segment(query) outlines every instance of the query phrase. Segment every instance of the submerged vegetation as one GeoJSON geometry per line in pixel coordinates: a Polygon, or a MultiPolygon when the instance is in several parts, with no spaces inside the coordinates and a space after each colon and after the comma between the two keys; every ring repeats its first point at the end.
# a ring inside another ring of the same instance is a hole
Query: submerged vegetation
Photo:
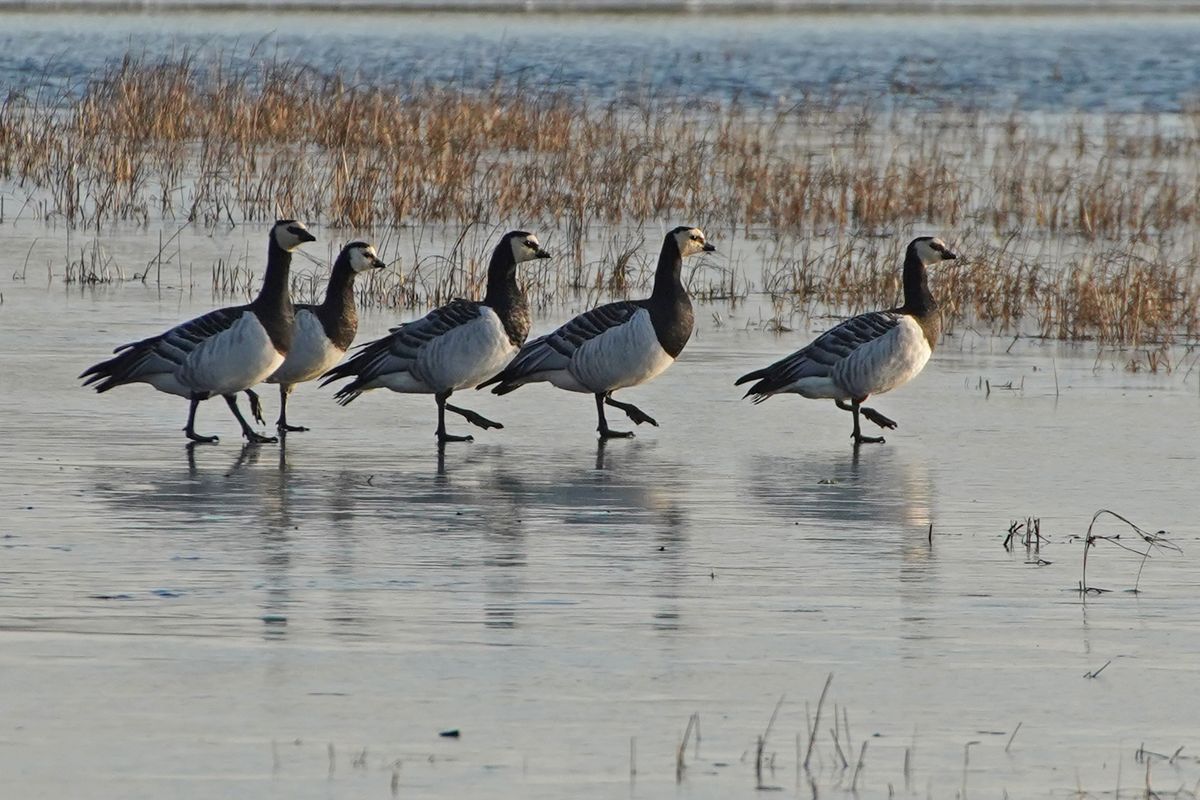
{"type": "MultiPolygon", "coordinates": [[[[854,311],[890,303],[899,295],[900,253],[909,231],[943,233],[966,257],[936,275],[937,292],[950,319],[1024,334],[1146,347],[1200,340],[1200,236],[1200,110],[1171,116],[1007,114],[950,108],[924,113],[833,100],[766,108],[628,97],[611,103],[499,80],[485,92],[411,84],[381,85],[270,60],[253,72],[185,57],[153,64],[130,55],[84,87],[11,94],[0,101],[0,177],[22,203],[21,213],[96,231],[121,225],[194,225],[204,229],[292,216],[376,236],[395,227],[491,230],[509,221],[556,232],[557,265],[534,279],[542,300],[560,300],[577,290],[622,294],[649,278],[637,231],[646,224],[685,221],[705,226],[725,255],[692,279],[701,297],[735,300],[758,291],[771,295],[780,316],[821,303],[854,311]]],[[[362,287],[364,301],[400,308],[440,301],[448,294],[475,289],[483,279],[484,262],[461,234],[449,256],[398,258],[396,270],[362,287]]],[[[225,261],[213,269],[213,288],[238,290],[248,277],[225,261]]],[[[81,280],[98,273],[95,256],[73,265],[81,280]]]]}

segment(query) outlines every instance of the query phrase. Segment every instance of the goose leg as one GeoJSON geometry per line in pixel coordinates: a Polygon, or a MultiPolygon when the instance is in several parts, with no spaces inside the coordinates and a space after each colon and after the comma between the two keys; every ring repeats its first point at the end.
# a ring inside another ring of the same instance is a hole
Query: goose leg
{"type": "Polygon", "coordinates": [[[484,417],[476,412],[447,403],[444,408],[463,417],[471,424],[486,430],[491,428],[502,429],[504,426],[500,423],[484,417]]]}
{"type": "Polygon", "coordinates": [[[596,404],[598,416],[598,426],[597,430],[602,440],[613,438],[633,438],[635,434],[631,431],[616,431],[609,428],[606,418],[604,408],[607,397],[606,393],[595,393],[596,404]]]}
{"type": "Polygon", "coordinates": [[[445,413],[447,406],[446,402],[452,391],[447,391],[436,394],[435,396],[438,407],[438,426],[436,434],[439,444],[443,444],[447,442],[469,442],[473,441],[473,437],[469,435],[451,435],[446,432],[445,419],[445,413]]]}
{"type": "MultiPolygon", "coordinates": [[[[852,400],[850,404],[847,404],[841,399],[835,401],[836,405],[843,410],[850,410],[853,414],[853,428],[852,437],[856,446],[863,443],[882,443],[886,441],[883,437],[868,437],[861,434],[859,414],[860,416],[861,403],[857,400],[852,400]]],[[[877,415],[877,412],[872,411],[868,418],[873,420],[871,415],[877,415]]]]}
{"type": "Polygon", "coordinates": [[[198,395],[193,394],[190,399],[190,405],[187,423],[184,431],[186,435],[192,442],[203,443],[214,443],[220,440],[218,436],[204,436],[196,433],[194,429],[194,422],[197,409],[202,398],[198,395]]]}
{"type": "Polygon", "coordinates": [[[658,424],[656,420],[632,404],[617,401],[609,395],[606,395],[605,400],[606,404],[620,409],[625,412],[631,421],[638,425],[646,423],[658,428],[658,424]]]}
{"type": "Polygon", "coordinates": [[[283,434],[290,432],[304,432],[310,430],[305,426],[293,426],[288,424],[286,418],[286,408],[287,400],[291,392],[292,385],[280,383],[280,395],[281,409],[279,418],[276,424],[277,431],[283,434]]]}
{"type": "Polygon", "coordinates": [[[247,396],[251,413],[256,422],[263,425],[266,424],[263,414],[263,410],[261,400],[258,394],[250,388],[244,391],[247,396]]]}
{"type": "Polygon", "coordinates": [[[223,395],[230,409],[240,425],[242,430],[242,434],[249,442],[257,444],[262,443],[274,443],[279,440],[275,437],[269,437],[259,434],[251,428],[244,418],[237,405],[237,398],[236,394],[223,395]]]}

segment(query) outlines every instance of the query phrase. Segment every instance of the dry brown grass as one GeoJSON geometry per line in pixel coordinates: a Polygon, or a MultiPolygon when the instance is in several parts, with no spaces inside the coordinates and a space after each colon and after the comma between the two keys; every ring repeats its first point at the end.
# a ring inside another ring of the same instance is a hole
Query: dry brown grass
{"type": "MultiPolygon", "coordinates": [[[[483,92],[413,85],[368,85],[296,64],[267,61],[253,72],[189,58],[151,64],[131,55],[77,93],[11,94],[0,103],[0,177],[25,192],[34,214],[97,231],[118,223],[148,225],[164,220],[210,226],[292,216],[373,234],[399,226],[490,229],[510,219],[558,232],[561,257],[537,286],[546,298],[574,291],[620,294],[641,286],[653,258],[637,229],[686,219],[703,225],[738,254],[718,276],[706,271],[692,284],[701,297],[732,300],[762,289],[784,307],[823,303],[855,309],[889,303],[898,296],[900,251],[910,232],[942,232],[967,256],[935,277],[950,317],[1052,337],[1143,345],[1200,337],[1199,240],[1190,232],[1200,221],[1200,112],[1165,117],[1089,116],[1046,118],[953,110],[921,115],[817,102],[773,109],[628,101],[604,103],[502,82],[483,92]],[[761,265],[761,276],[744,272],[745,263],[761,265]]],[[[477,249],[457,246],[433,259],[416,253],[393,274],[365,286],[364,300],[402,307],[438,301],[482,284],[482,258],[477,249]]],[[[242,288],[237,268],[223,262],[213,273],[214,288],[242,288]]]]}

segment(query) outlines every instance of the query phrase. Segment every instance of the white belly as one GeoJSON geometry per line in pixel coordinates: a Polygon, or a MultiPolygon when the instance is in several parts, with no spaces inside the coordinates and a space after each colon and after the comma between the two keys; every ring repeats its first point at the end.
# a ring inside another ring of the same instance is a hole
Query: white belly
{"type": "Polygon", "coordinates": [[[511,343],[501,321],[494,311],[484,307],[479,318],[454,328],[430,342],[422,348],[411,370],[411,377],[402,381],[398,379],[384,384],[396,391],[423,392],[437,393],[473,387],[498,373],[516,354],[517,348],[511,343]],[[425,388],[396,388],[399,386],[420,386],[425,388]]]}
{"type": "Polygon", "coordinates": [[[176,372],[153,373],[141,379],[160,391],[188,398],[193,394],[193,390],[181,382],[176,372]]]}
{"type": "Polygon", "coordinates": [[[193,391],[224,395],[238,392],[260,383],[283,364],[284,356],[276,351],[264,327],[252,313],[246,312],[228,329],[205,340],[187,358],[176,374],[179,383],[193,391]]]}
{"type": "Polygon", "coordinates": [[[831,378],[843,392],[842,398],[853,399],[884,393],[909,381],[921,371],[930,358],[932,351],[918,322],[905,316],[896,327],[883,336],[859,348],[832,368],[831,378]]]}
{"type": "Polygon", "coordinates": [[[649,311],[641,309],[625,323],[617,326],[585,342],[573,355],[566,375],[557,374],[550,377],[551,382],[560,388],[594,393],[611,391],[644,383],[662,372],[673,363],[674,359],[664,351],[655,334],[649,311]]]}
{"type": "Polygon", "coordinates": [[[786,387],[783,391],[795,392],[806,398],[813,399],[846,399],[846,393],[828,376],[814,376],[801,379],[786,387]]]}
{"type": "Polygon", "coordinates": [[[346,353],[329,340],[318,317],[308,309],[297,310],[293,330],[293,342],[282,365],[266,379],[271,383],[294,384],[313,380],[337,364],[346,353]]]}

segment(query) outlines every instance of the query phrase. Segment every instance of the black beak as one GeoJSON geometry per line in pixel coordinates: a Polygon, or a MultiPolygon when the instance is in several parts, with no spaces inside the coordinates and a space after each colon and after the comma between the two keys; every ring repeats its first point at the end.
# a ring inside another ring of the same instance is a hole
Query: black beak
{"type": "Polygon", "coordinates": [[[715,246],[710,243],[706,242],[703,246],[703,252],[713,252],[716,250],[715,246]]]}
{"type": "Polygon", "coordinates": [[[551,253],[546,250],[540,247],[535,253],[535,257],[539,259],[547,259],[552,257],[551,253]]]}
{"type": "Polygon", "coordinates": [[[953,252],[948,250],[942,250],[942,260],[953,260],[957,259],[957,255],[953,252]]]}
{"type": "Polygon", "coordinates": [[[312,233],[305,229],[297,231],[297,235],[301,243],[313,242],[316,241],[316,237],[312,233]]]}
{"type": "Polygon", "coordinates": [[[386,268],[386,263],[377,257],[373,259],[372,268],[376,270],[381,270],[386,268]]]}

